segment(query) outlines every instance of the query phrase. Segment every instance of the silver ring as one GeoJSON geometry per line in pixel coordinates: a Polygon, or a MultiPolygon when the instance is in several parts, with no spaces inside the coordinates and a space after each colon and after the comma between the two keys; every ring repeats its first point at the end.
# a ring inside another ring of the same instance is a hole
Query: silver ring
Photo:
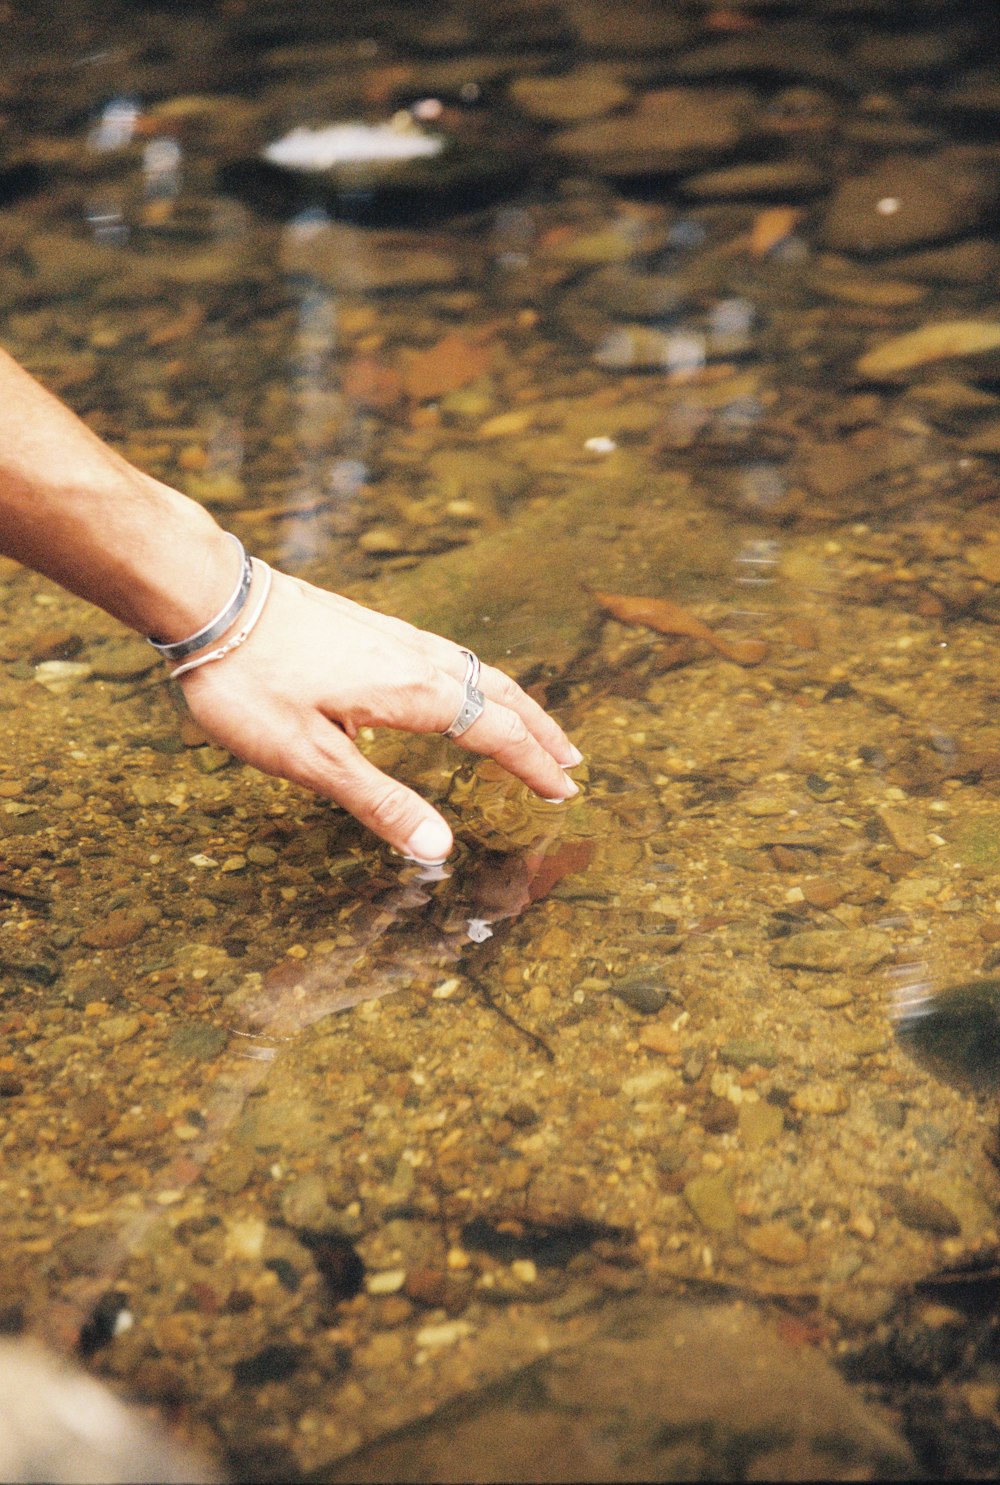
{"type": "Polygon", "coordinates": [[[456,739],[469,729],[485,710],[485,697],[470,680],[466,680],[464,701],[451,725],[445,729],[443,735],[451,739],[456,739]]]}
{"type": "Polygon", "coordinates": [[[481,669],[481,662],[474,652],[466,648],[461,648],[459,652],[466,657],[466,672],[463,683],[474,688],[478,688],[481,669]]]}

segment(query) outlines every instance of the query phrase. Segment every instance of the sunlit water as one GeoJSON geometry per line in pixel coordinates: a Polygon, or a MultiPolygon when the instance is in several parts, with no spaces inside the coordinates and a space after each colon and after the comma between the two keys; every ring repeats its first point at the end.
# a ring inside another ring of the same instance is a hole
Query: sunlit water
{"type": "Polygon", "coordinates": [[[450,635],[518,674],[586,753],[580,800],[550,807],[438,739],[364,736],[366,751],[446,809],[459,847],[439,873],[405,868],[334,807],[242,767],[199,737],[147,651],[107,619],[9,563],[0,568],[0,906],[1,1316],[69,1351],[83,1328],[88,1364],[126,1395],[154,1403],[240,1478],[741,1478],[748,1471],[993,1473],[1000,1401],[985,1293],[996,1247],[994,970],[1000,941],[1000,732],[995,721],[1000,429],[995,28],[990,11],[932,3],[619,7],[552,7],[60,6],[54,18],[7,6],[0,102],[3,343],[130,459],[205,503],[261,557],[450,635]],[[780,1400],[791,1346],[789,1413],[740,1430],[727,1366],[763,1354],[780,1400]],[[687,1397],[662,1334],[687,1334],[699,1402],[687,1397]],[[836,1447],[800,1423],[818,1397],[842,1419],[836,1447]],[[966,1287],[922,1297],[910,1286],[958,1264],[966,1287]],[[424,1436],[412,1426],[462,1397],[467,1411],[424,1436]],[[598,1388],[595,1374],[628,1378],[624,1401],[598,1388]]]}

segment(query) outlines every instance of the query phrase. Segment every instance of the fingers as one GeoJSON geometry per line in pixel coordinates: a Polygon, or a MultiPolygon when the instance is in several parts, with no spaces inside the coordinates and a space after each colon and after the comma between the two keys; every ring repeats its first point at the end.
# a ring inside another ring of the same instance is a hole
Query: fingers
{"type": "MultiPolygon", "coordinates": [[[[515,711],[487,699],[481,715],[454,742],[467,750],[486,754],[521,780],[543,798],[551,802],[563,802],[578,793],[578,787],[529,729],[522,717],[515,711]]],[[[453,720],[462,703],[464,689],[458,686],[453,693],[456,702],[446,727],[453,720]]]]}
{"type": "Polygon", "coordinates": [[[419,795],[381,772],[367,760],[346,736],[330,727],[305,763],[297,771],[297,781],[334,800],[401,854],[425,865],[438,864],[446,858],[453,844],[452,833],[444,819],[419,795]]]}
{"type": "Polygon", "coordinates": [[[503,672],[491,666],[483,665],[480,678],[480,688],[489,699],[515,712],[531,734],[562,768],[571,768],[582,762],[582,755],[554,720],[513,680],[503,672]]]}
{"type": "MultiPolygon", "coordinates": [[[[582,756],[559,725],[511,677],[493,666],[483,665],[479,685],[485,696],[499,705],[512,711],[521,719],[528,731],[562,768],[573,768],[582,761],[582,756]]],[[[400,641],[459,682],[465,674],[465,654],[458,645],[437,635],[419,629],[403,620],[365,608],[342,596],[313,589],[324,601],[384,635],[400,641]]]]}

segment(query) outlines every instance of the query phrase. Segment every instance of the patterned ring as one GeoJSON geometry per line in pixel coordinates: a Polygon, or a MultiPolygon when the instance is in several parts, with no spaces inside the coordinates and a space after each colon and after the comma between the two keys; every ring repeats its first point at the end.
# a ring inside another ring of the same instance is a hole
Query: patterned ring
{"type": "Polygon", "coordinates": [[[455,740],[466,732],[485,710],[485,697],[470,681],[465,682],[465,696],[461,707],[452,724],[444,730],[444,736],[455,740]]]}

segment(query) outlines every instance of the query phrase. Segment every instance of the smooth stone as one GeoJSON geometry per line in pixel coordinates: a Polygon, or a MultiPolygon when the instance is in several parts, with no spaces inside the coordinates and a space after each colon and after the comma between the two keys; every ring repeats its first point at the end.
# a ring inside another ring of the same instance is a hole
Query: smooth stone
{"type": "Polygon", "coordinates": [[[205,1061],[209,1061],[220,1053],[229,1042],[229,1034],[225,1028],[213,1026],[206,1022],[186,1021],[174,1028],[167,1042],[167,1051],[176,1056],[205,1061]]]}
{"type": "Polygon", "coordinates": [[[932,854],[933,848],[927,838],[927,827],[921,816],[914,812],[895,806],[883,806],[878,809],[878,814],[895,845],[900,850],[919,858],[927,858],[932,854]]]}
{"type": "Polygon", "coordinates": [[[868,972],[894,956],[894,948],[891,938],[877,930],[860,928],[843,930],[827,929],[805,930],[778,941],[770,955],[771,965],[827,972],[868,972]]]}
{"type": "Polygon", "coordinates": [[[142,640],[127,640],[94,648],[91,669],[95,679],[109,682],[126,683],[138,681],[155,669],[160,662],[158,654],[142,640]]]}
{"type": "Polygon", "coordinates": [[[588,276],[577,292],[579,299],[603,312],[607,316],[638,320],[657,319],[676,314],[685,304],[686,297],[674,276],[641,271],[622,265],[609,265],[588,276]]]}
{"type": "Polygon", "coordinates": [[[670,993],[659,980],[639,975],[624,979],[612,986],[611,993],[632,1009],[644,1015],[653,1015],[661,1011],[671,998],[670,993]]]}
{"type": "Polygon", "coordinates": [[[696,1218],[709,1232],[730,1233],[735,1230],[737,1215],[728,1172],[696,1175],[686,1183],[683,1190],[684,1197],[696,1218]]]}
{"type": "Polygon", "coordinates": [[[808,1257],[808,1245],[804,1237],[784,1222],[773,1221],[748,1230],[744,1239],[747,1247],[758,1256],[775,1265],[791,1266],[803,1263],[808,1257]]]}
{"type": "Polygon", "coordinates": [[[906,1226],[919,1231],[927,1231],[944,1236],[957,1236],[961,1234],[961,1224],[955,1215],[945,1203],[928,1194],[916,1191],[897,1183],[891,1183],[881,1188],[882,1194],[889,1200],[898,1219],[906,1226]]]}
{"type": "Polygon", "coordinates": [[[785,1123],[783,1109],[762,1099],[754,1102],[743,1101],[739,1106],[737,1127],[743,1144],[747,1149],[757,1150],[779,1138],[784,1131],[785,1123]]]}
{"type": "Polygon", "coordinates": [[[597,172],[614,177],[645,176],[689,170],[730,154],[748,135],[754,110],[754,95],[746,89],[663,88],[644,95],[636,109],[630,113],[583,124],[557,134],[550,144],[554,153],[572,162],[584,162],[597,172]]]}
{"type": "Polygon", "coordinates": [[[676,61],[672,70],[678,76],[695,80],[738,77],[761,74],[769,78],[775,75],[816,82],[846,82],[852,79],[847,60],[822,44],[817,33],[795,24],[769,24],[764,27],[687,49],[676,61]]]}
{"type": "Polygon", "coordinates": [[[890,380],[939,362],[987,356],[996,361],[1000,355],[1000,322],[983,320],[936,321],[882,343],[860,357],[855,368],[860,376],[877,380],[885,378],[890,380]]]}
{"type": "Polygon", "coordinates": [[[48,660],[36,665],[33,670],[33,676],[36,682],[55,695],[66,695],[92,676],[92,667],[87,663],[65,660],[48,660]]]}
{"type": "Polygon", "coordinates": [[[849,1108],[849,1099],[846,1091],[841,1085],[834,1083],[813,1082],[804,1085],[792,1095],[791,1105],[797,1112],[827,1116],[841,1114],[849,1108]]]}
{"type": "Polygon", "coordinates": [[[750,1039],[736,1039],[723,1044],[719,1049],[719,1059],[729,1065],[744,1069],[754,1066],[773,1068],[779,1060],[779,1054],[771,1044],[750,1039]]]}
{"type": "Polygon", "coordinates": [[[579,68],[557,76],[530,76],[517,78],[510,85],[509,94],[513,102],[529,116],[544,122],[570,124],[607,115],[631,100],[633,91],[613,72],[597,66],[579,68]]]}
{"type": "Polygon", "coordinates": [[[793,160],[757,163],[704,172],[685,178],[678,187],[685,195],[696,200],[761,200],[794,198],[816,194],[829,186],[829,175],[809,160],[793,160]]]}
{"type": "Polygon", "coordinates": [[[103,918],[85,927],[81,933],[79,941],[86,946],[100,950],[126,947],[143,936],[149,925],[148,916],[140,911],[119,908],[111,911],[103,918]]]}
{"type": "Polygon", "coordinates": [[[832,196],[821,232],[823,242],[834,250],[864,254],[893,253],[974,230],[997,193],[995,187],[987,178],[987,174],[964,150],[954,149],[929,157],[901,154],[888,157],[871,170],[844,180],[832,196]]]}
{"type": "Polygon", "coordinates": [[[971,237],[958,242],[903,255],[893,259],[893,270],[906,277],[933,283],[938,282],[978,288],[986,281],[1000,275],[1000,245],[992,239],[983,237],[971,237]]]}
{"type": "Polygon", "coordinates": [[[245,484],[236,474],[222,471],[202,474],[188,473],[183,480],[184,491],[191,498],[204,505],[223,510],[240,508],[247,503],[247,492],[245,484]]]}

